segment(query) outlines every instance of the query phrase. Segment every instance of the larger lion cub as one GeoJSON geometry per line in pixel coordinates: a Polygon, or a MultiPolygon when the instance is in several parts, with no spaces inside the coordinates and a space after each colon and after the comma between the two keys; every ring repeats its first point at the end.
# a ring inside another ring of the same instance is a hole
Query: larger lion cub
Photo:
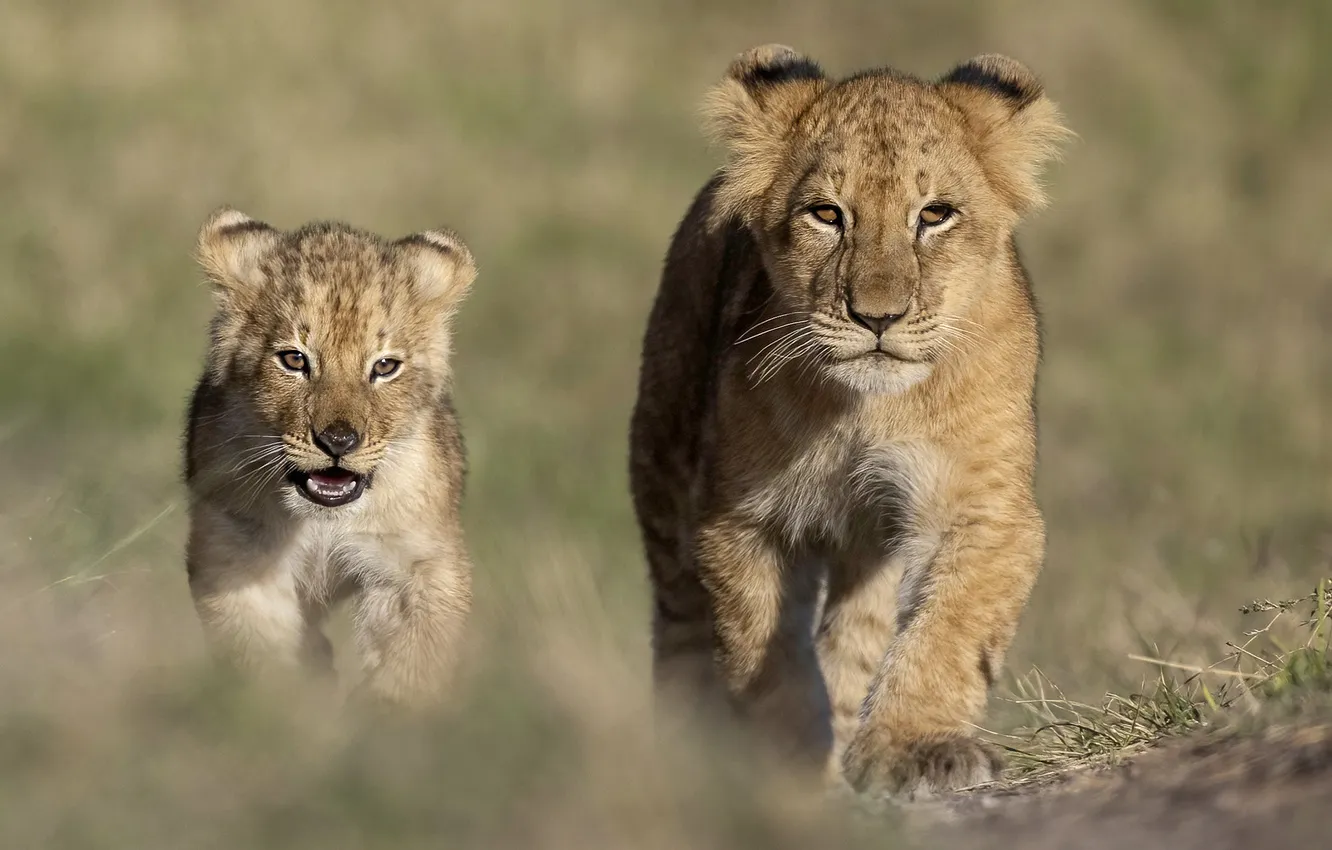
{"type": "Polygon", "coordinates": [[[459,506],[464,480],[463,446],[451,401],[451,321],[476,274],[471,255],[455,234],[433,230],[393,241],[335,223],[316,223],[285,233],[224,207],[200,231],[197,253],[218,301],[206,366],[191,403],[184,470],[191,497],[187,562],[190,588],[207,637],[216,652],[246,667],[304,663],[329,668],[332,650],[319,625],[330,604],[352,596],[356,631],[369,691],[391,702],[425,705],[444,694],[459,653],[459,638],[470,607],[470,565],[460,529],[459,506]]]}
{"type": "Polygon", "coordinates": [[[1032,400],[1039,356],[1038,314],[1012,237],[1021,217],[1043,203],[1037,174],[1066,132],[1033,74],[1009,58],[982,55],[930,83],[884,69],[836,81],[789,48],[768,45],[739,56],[709,101],[709,116],[730,157],[722,171],[701,191],[674,237],[645,339],[639,396],[632,424],[632,485],[655,593],[655,671],[658,684],[695,700],[715,687],[759,727],[862,789],[915,796],[989,780],[1002,766],[996,752],[972,735],[1043,560],[1044,524],[1032,492],[1037,439],[1032,400]]]}

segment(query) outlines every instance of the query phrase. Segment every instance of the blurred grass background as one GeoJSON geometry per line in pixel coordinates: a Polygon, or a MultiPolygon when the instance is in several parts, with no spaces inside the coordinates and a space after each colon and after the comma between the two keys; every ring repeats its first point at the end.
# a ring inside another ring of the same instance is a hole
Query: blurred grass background
{"type": "MultiPolygon", "coordinates": [[[[719,158],[697,132],[696,105],[736,51],[773,40],[797,46],[837,74],[885,64],[930,77],[979,52],[1007,52],[1039,72],[1080,138],[1049,175],[1053,205],[1024,228],[1021,242],[1047,322],[1039,486],[1050,529],[1049,559],[1009,663],[1015,674],[1037,665],[1070,693],[1095,694],[1154,676],[1128,652],[1207,662],[1238,626],[1233,609],[1251,596],[1301,590],[1332,567],[1332,6],[1322,0],[1223,5],[1200,0],[720,2],[463,2],[8,0],[0,14],[0,389],[0,800],[0,840],[12,847],[434,846],[445,836],[457,846],[803,846],[823,814],[791,815],[782,793],[746,793],[754,778],[686,768],[660,779],[639,741],[647,659],[647,587],[625,483],[626,433],[644,321],[670,231],[719,158]],[[201,363],[210,303],[189,255],[197,225],[222,201],[282,227],[333,217],[396,236],[443,223],[462,232],[482,270],[459,324],[457,396],[472,464],[464,519],[478,567],[477,672],[459,719],[407,729],[320,732],[300,694],[283,710],[220,693],[196,672],[201,648],[180,561],[185,525],[177,448],[187,393],[201,363]]],[[[1003,727],[1013,714],[997,702],[989,725],[1003,727]]]]}

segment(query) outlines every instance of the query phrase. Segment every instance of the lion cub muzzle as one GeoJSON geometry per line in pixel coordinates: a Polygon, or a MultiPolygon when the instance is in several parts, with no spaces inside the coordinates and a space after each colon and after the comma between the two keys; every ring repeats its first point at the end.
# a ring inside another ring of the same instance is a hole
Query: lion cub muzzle
{"type": "Polygon", "coordinates": [[[370,476],[337,466],[340,459],[356,450],[362,444],[362,436],[346,419],[337,419],[322,429],[312,432],[312,442],[330,458],[334,464],[326,468],[310,472],[295,470],[288,477],[289,482],[308,500],[323,507],[338,507],[355,501],[361,497],[369,485],[370,476]]]}

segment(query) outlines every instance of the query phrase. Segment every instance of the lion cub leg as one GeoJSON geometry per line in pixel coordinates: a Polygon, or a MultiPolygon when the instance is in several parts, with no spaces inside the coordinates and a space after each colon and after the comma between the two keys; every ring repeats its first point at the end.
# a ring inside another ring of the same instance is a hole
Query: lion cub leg
{"type": "Polygon", "coordinates": [[[365,676],[362,687],[375,697],[389,703],[411,707],[425,707],[443,699],[459,662],[462,635],[471,604],[471,567],[465,555],[452,553],[408,562],[401,570],[382,569],[365,578],[354,604],[354,623],[365,676]]]}
{"type": "Polygon", "coordinates": [[[699,572],[711,598],[721,672],[734,704],[762,730],[772,736],[778,750],[821,767],[829,752],[830,738],[827,699],[813,646],[813,616],[817,603],[820,575],[812,560],[795,557],[774,544],[763,530],[741,523],[725,521],[704,525],[698,536],[697,553],[699,572]]]}
{"type": "Polygon", "coordinates": [[[858,790],[916,799],[993,780],[1001,773],[1002,761],[996,748],[974,737],[974,723],[981,718],[989,690],[1015,632],[1021,612],[1039,570],[1044,541],[1042,524],[1034,511],[1021,518],[1008,511],[957,513],[938,537],[933,556],[906,566],[899,592],[898,631],[870,687],[863,713],[863,724],[843,756],[847,781],[858,790]]]}
{"type": "Polygon", "coordinates": [[[827,581],[827,595],[819,627],[817,649],[831,705],[833,745],[826,778],[835,784],[842,783],[842,756],[861,726],[861,712],[871,683],[880,667],[895,630],[895,611],[901,565],[875,552],[853,556],[839,555],[832,558],[827,581]]]}
{"type": "Polygon", "coordinates": [[[652,622],[652,665],[656,721],[659,729],[671,733],[680,726],[680,721],[708,715],[725,708],[717,682],[714,631],[707,592],[696,575],[682,571],[673,555],[660,552],[649,547],[649,562],[652,567],[654,612],[652,622]]]}
{"type": "Polygon", "coordinates": [[[282,540],[266,539],[263,531],[239,528],[221,514],[203,505],[193,509],[190,535],[187,546],[187,564],[190,590],[210,652],[217,658],[245,669],[284,668],[306,663],[323,668],[323,646],[327,641],[312,622],[298,591],[295,563],[291,563],[282,540]]]}

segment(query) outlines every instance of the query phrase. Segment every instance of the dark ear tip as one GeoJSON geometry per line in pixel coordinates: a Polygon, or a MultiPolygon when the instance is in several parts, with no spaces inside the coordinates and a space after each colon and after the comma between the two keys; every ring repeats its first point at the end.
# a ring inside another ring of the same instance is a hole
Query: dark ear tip
{"type": "Polygon", "coordinates": [[[424,246],[449,257],[465,265],[474,265],[474,258],[469,248],[458,233],[448,228],[437,228],[410,235],[398,240],[398,244],[424,246]]]}
{"type": "Polygon", "coordinates": [[[223,205],[214,210],[209,216],[200,229],[200,239],[207,241],[227,237],[245,231],[272,230],[270,225],[254,219],[230,205],[223,205]]]}
{"type": "Polygon", "coordinates": [[[740,82],[747,87],[784,82],[797,79],[823,79],[824,75],[819,65],[789,46],[778,44],[766,44],[746,51],[735,57],[728,68],[727,76],[740,82]]]}
{"type": "Polygon", "coordinates": [[[1042,96],[1044,89],[1038,78],[1024,65],[1016,60],[1000,54],[986,54],[976,57],[956,67],[940,80],[940,84],[953,84],[973,86],[984,89],[1003,98],[1019,108],[1030,104],[1042,96]]]}

